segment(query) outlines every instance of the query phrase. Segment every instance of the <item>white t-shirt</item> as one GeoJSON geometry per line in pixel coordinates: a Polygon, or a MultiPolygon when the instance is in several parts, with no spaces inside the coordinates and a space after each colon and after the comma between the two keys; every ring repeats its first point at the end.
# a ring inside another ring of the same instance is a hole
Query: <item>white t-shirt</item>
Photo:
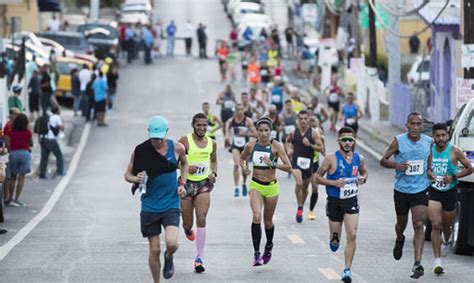
{"type": "Polygon", "coordinates": [[[60,20],[56,18],[56,19],[51,18],[48,23],[48,27],[50,31],[54,32],[58,32],[60,28],[61,22],[60,24],[60,20]]]}
{"type": "Polygon", "coordinates": [[[79,72],[78,76],[80,81],[80,89],[81,91],[85,91],[87,86],[87,84],[91,79],[92,74],[90,70],[86,69],[81,69],[79,72]]]}
{"type": "Polygon", "coordinates": [[[193,38],[195,30],[194,26],[190,23],[186,23],[184,26],[183,35],[184,38],[193,38]]]}
{"type": "Polygon", "coordinates": [[[60,116],[56,114],[54,114],[50,116],[48,124],[49,131],[48,132],[47,138],[50,139],[56,139],[59,135],[57,136],[56,137],[51,129],[51,127],[55,127],[62,126],[63,124],[63,122],[60,116]]]}

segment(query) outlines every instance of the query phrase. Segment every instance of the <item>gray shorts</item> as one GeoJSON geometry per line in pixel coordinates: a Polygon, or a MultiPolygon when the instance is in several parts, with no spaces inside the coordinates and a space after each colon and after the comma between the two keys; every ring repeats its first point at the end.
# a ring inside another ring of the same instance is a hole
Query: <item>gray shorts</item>
{"type": "Polygon", "coordinates": [[[140,216],[141,230],[143,237],[151,237],[156,236],[161,234],[161,225],[165,228],[170,225],[174,226],[179,227],[180,221],[180,213],[181,213],[180,209],[171,209],[161,213],[149,212],[141,211],[140,216]]]}
{"type": "Polygon", "coordinates": [[[11,177],[11,175],[26,174],[30,173],[31,171],[31,154],[29,150],[13,150],[9,155],[9,161],[6,170],[7,177],[11,177]]]}

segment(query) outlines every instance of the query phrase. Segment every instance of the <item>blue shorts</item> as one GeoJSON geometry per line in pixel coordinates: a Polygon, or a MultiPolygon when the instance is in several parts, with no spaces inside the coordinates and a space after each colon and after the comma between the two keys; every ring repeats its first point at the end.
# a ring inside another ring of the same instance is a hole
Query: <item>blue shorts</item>
{"type": "Polygon", "coordinates": [[[11,175],[23,174],[27,174],[31,172],[31,154],[29,150],[13,150],[9,155],[9,161],[6,170],[7,177],[11,177],[11,175]]]}

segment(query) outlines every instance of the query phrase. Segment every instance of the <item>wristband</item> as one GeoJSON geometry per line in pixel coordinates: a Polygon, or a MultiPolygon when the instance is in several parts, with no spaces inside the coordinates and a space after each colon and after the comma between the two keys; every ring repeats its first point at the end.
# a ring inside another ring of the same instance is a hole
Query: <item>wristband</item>
{"type": "Polygon", "coordinates": [[[454,181],[455,181],[459,178],[455,175],[457,174],[452,175],[453,182],[454,181]]]}

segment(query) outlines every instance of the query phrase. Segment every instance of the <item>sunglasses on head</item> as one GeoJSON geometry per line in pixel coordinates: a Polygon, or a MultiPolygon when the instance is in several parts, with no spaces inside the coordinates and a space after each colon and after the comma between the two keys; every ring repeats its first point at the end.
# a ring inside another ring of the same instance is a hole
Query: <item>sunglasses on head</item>
{"type": "Polygon", "coordinates": [[[355,140],[354,138],[350,137],[343,137],[338,139],[340,140],[338,141],[345,142],[354,142],[355,140]]]}

